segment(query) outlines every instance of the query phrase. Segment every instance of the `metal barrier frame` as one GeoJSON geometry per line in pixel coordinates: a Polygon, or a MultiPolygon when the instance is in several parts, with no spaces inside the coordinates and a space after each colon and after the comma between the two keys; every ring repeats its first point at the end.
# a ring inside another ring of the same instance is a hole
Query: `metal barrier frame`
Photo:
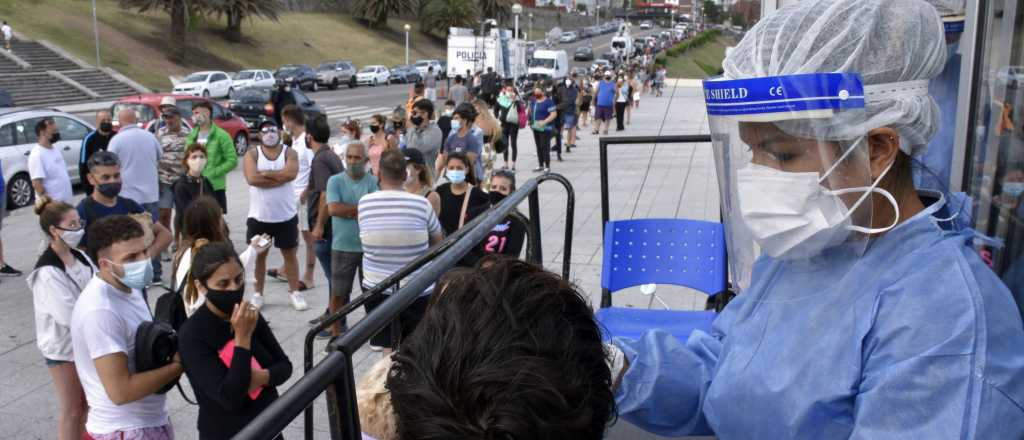
{"type": "Polygon", "coordinates": [[[436,280],[479,244],[493,227],[510,215],[523,200],[529,198],[529,209],[527,261],[539,264],[543,261],[541,241],[540,206],[538,188],[541,182],[555,181],[561,184],[567,191],[567,208],[565,216],[565,237],[563,246],[562,277],[568,280],[570,275],[572,232],[575,202],[575,193],[569,181],[559,174],[548,173],[529,180],[504,200],[460,229],[412,263],[387,279],[378,287],[364,293],[337,312],[324,320],[307,334],[305,352],[307,363],[311,364],[311,337],[364,303],[366,299],[383,292],[386,284],[397,285],[400,280],[422,267],[419,274],[407,282],[371,313],[357,323],[348,331],[331,341],[329,355],[313,368],[307,368],[306,374],[233,438],[238,439],[273,439],[301,412],[306,411],[306,438],[312,439],[312,404],[321,392],[326,391],[329,404],[334,399],[337,411],[329,415],[332,439],[358,440],[362,438],[356,403],[354,370],[351,357],[361,346],[414,302],[422,291],[436,280]]]}
{"type": "MultiPolygon", "coordinates": [[[[708,133],[702,135],[665,135],[643,136],[608,136],[599,138],[600,170],[601,207],[602,220],[601,225],[601,236],[603,240],[606,225],[610,219],[608,176],[608,145],[633,144],[685,143],[711,143],[711,137],[708,133]]],[[[601,308],[611,307],[612,303],[611,292],[602,287],[601,308]]]]}

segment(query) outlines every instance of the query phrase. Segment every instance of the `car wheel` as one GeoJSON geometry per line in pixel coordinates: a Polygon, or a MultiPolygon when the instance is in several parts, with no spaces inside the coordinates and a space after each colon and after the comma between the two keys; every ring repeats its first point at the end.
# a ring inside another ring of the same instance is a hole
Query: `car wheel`
{"type": "Polygon", "coordinates": [[[358,87],[356,86],[358,85],[356,80],[354,79],[350,79],[350,80],[348,83],[348,88],[351,89],[358,87]]]}
{"type": "Polygon", "coordinates": [[[376,87],[378,84],[378,80],[376,79],[374,79],[372,85],[372,86],[376,87]]]}
{"type": "Polygon", "coordinates": [[[230,99],[233,95],[234,94],[234,90],[233,88],[229,88],[228,90],[227,97],[230,99]]]}
{"type": "Polygon", "coordinates": [[[202,96],[205,98],[209,98],[210,97],[210,93],[209,90],[205,90],[202,92],[202,96]]]}
{"type": "Polygon", "coordinates": [[[235,144],[236,154],[239,156],[243,156],[246,152],[249,146],[248,136],[247,136],[246,132],[242,131],[236,135],[235,140],[235,144]]]}
{"type": "Polygon", "coordinates": [[[335,90],[338,88],[339,84],[337,77],[336,79],[335,77],[329,87],[330,90],[335,90]]]}
{"type": "Polygon", "coordinates": [[[8,200],[12,209],[33,205],[34,197],[34,193],[29,176],[25,173],[15,175],[8,183],[8,200]]]}
{"type": "Polygon", "coordinates": [[[318,92],[319,90],[319,86],[317,82],[315,80],[312,84],[312,91],[314,92],[318,92]]]}

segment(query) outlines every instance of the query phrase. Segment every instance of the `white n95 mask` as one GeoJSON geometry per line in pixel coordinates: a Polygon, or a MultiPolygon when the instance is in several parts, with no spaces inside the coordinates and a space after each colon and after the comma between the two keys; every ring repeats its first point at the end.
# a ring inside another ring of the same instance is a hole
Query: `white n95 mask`
{"type": "Polygon", "coordinates": [[[892,167],[891,163],[869,187],[856,187],[833,190],[824,187],[820,184],[836,166],[828,170],[821,178],[818,172],[786,172],[752,163],[737,171],[737,189],[739,197],[739,206],[743,221],[760,247],[771,257],[788,260],[812,257],[829,248],[845,242],[851,230],[867,234],[883,233],[891,229],[899,222],[899,209],[895,199],[889,192],[876,186],[892,167]],[[874,229],[853,225],[850,219],[851,215],[872,193],[880,193],[893,205],[896,215],[893,224],[887,227],[874,229]],[[858,192],[865,192],[852,207],[847,207],[839,195],[858,192]]]}

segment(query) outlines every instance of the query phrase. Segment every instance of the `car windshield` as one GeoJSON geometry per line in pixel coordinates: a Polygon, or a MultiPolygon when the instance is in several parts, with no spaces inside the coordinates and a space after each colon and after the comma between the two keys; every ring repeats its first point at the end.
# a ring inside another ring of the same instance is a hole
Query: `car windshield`
{"type": "Polygon", "coordinates": [[[235,91],[234,100],[248,102],[264,102],[269,100],[270,94],[270,89],[264,88],[249,88],[238,91],[235,91]]]}
{"type": "Polygon", "coordinates": [[[201,73],[195,73],[197,74],[192,74],[183,79],[182,82],[188,83],[195,82],[205,82],[209,75],[204,73],[200,74],[201,73]]]}
{"type": "Polygon", "coordinates": [[[583,46],[576,49],[576,52],[591,52],[592,50],[591,48],[586,46],[583,46]]]}
{"type": "Polygon", "coordinates": [[[612,47],[618,49],[624,48],[626,45],[626,43],[621,41],[613,41],[612,43],[612,47]]]}
{"type": "Polygon", "coordinates": [[[319,71],[328,71],[332,70],[336,67],[336,63],[323,63],[319,65],[318,70],[319,71]]]}
{"type": "Polygon", "coordinates": [[[431,64],[430,61],[422,60],[420,61],[418,61],[414,64],[417,66],[428,66],[431,64]]]}
{"type": "Polygon", "coordinates": [[[235,79],[243,80],[248,79],[252,79],[256,76],[254,71],[243,71],[238,73],[236,78],[235,79]]]}
{"type": "Polygon", "coordinates": [[[150,106],[140,103],[115,103],[111,111],[114,121],[118,120],[117,115],[123,110],[127,109],[134,110],[138,117],[138,121],[143,124],[145,124],[154,119],[155,119],[156,115],[154,111],[150,106]]]}
{"type": "Polygon", "coordinates": [[[360,70],[360,73],[372,73],[376,72],[377,66],[366,66],[360,70]]]}
{"type": "Polygon", "coordinates": [[[529,67],[553,68],[555,67],[555,59],[538,58],[534,58],[530,60],[529,67]]]}

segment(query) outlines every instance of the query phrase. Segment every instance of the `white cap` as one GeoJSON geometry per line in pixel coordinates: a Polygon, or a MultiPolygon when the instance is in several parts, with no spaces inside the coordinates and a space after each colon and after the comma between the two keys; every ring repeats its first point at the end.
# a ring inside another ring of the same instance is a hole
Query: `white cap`
{"type": "Polygon", "coordinates": [[[166,96],[162,98],[160,103],[160,107],[167,106],[176,106],[176,100],[174,97],[170,96],[166,96]]]}

